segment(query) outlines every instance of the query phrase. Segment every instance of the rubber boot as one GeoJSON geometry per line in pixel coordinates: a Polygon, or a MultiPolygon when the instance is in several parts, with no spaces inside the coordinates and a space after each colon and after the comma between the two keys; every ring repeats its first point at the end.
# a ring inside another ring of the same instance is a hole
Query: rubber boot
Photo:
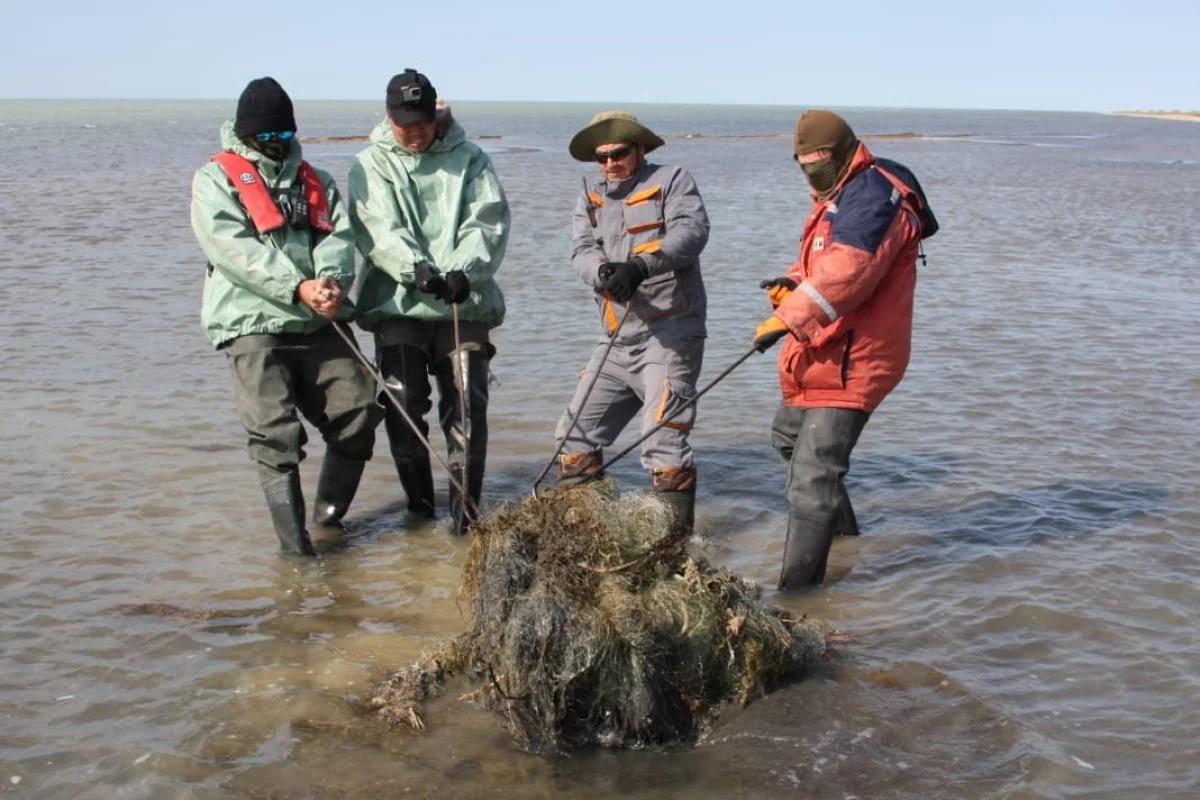
{"type": "Polygon", "coordinates": [[[265,467],[260,467],[260,479],[274,527],[283,552],[311,556],[316,555],[305,526],[305,509],[298,468],[284,473],[265,467]]]}
{"type": "Polygon", "coordinates": [[[849,501],[849,497],[844,497],[839,509],[838,522],[836,532],[836,536],[860,536],[860,531],[855,513],[849,501]]]}
{"type": "Polygon", "coordinates": [[[798,590],[817,586],[824,581],[828,557],[835,534],[835,525],[831,525],[828,520],[815,520],[791,512],[789,516],[787,536],[779,586],[779,590],[798,590]]]}
{"type": "Polygon", "coordinates": [[[341,521],[347,512],[358,488],[365,466],[365,460],[348,458],[332,451],[327,450],[322,465],[318,481],[312,524],[320,526],[342,527],[341,521]]]}
{"type": "Polygon", "coordinates": [[[656,497],[672,509],[674,516],[674,523],[686,535],[690,535],[694,528],[694,519],[696,480],[696,469],[689,467],[668,467],[654,470],[652,474],[652,489],[656,497]]]}
{"type": "Polygon", "coordinates": [[[600,449],[592,452],[572,453],[565,453],[559,456],[557,475],[557,485],[562,486],[572,486],[599,480],[604,477],[603,466],[603,454],[600,449]]]}
{"type": "Polygon", "coordinates": [[[431,519],[435,517],[435,504],[434,485],[431,467],[428,455],[394,459],[398,476],[408,502],[407,508],[410,513],[431,519]]]}
{"type": "MultiPolygon", "coordinates": [[[[456,535],[464,535],[472,523],[478,518],[485,468],[485,463],[473,463],[469,465],[466,486],[470,502],[464,506],[461,494],[453,482],[450,487],[449,496],[451,519],[451,531],[456,535]]],[[[455,464],[450,466],[454,481],[462,482],[462,465],[455,464]]]]}

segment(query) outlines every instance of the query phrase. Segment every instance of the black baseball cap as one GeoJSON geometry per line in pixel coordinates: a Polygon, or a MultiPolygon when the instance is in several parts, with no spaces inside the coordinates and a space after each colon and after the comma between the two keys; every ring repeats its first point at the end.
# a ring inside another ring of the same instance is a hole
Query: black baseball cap
{"type": "Polygon", "coordinates": [[[386,105],[389,116],[394,123],[401,125],[417,122],[433,122],[435,118],[437,94],[436,90],[425,75],[409,67],[403,72],[392,77],[387,86],[386,105]]]}

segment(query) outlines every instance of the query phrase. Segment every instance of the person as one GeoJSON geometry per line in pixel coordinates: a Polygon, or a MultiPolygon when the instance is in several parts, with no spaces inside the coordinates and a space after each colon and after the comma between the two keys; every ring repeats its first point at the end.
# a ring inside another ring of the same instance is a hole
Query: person
{"type": "Polygon", "coordinates": [[[796,589],[822,583],[834,534],[858,535],[857,522],[843,482],[852,451],[872,412],[901,380],[909,361],[917,258],[924,258],[921,241],[937,232],[937,224],[922,189],[912,172],[898,163],[875,157],[840,116],[824,110],[809,110],[798,121],[794,136],[794,157],[807,178],[814,204],[804,227],[798,258],[784,276],[763,282],[774,311],[757,329],[754,341],[761,351],[784,339],[777,365],[783,401],[772,423],[772,442],[789,464],[787,491],[789,515],[780,589],[796,589]]]}
{"type": "Polygon", "coordinates": [[[284,552],[313,555],[299,473],[307,436],[298,411],[318,429],[328,446],[318,479],[313,523],[338,527],[356,492],[381,416],[369,378],[347,342],[330,326],[351,317],[354,307],[346,298],[354,278],[355,252],[349,217],[332,177],[303,160],[291,98],[272,77],[251,80],[239,98],[235,119],[225,123],[220,132],[222,151],[194,174],[190,222],[208,262],[201,321],[214,347],[225,354],[233,376],[238,415],[247,433],[249,457],[255,461],[277,536],[284,552]]]}
{"type": "Polygon", "coordinates": [[[430,374],[437,381],[440,417],[447,444],[451,474],[450,505],[453,532],[464,533],[479,506],[484,476],[488,438],[489,362],[495,352],[488,333],[505,320],[505,299],[494,277],[504,257],[510,229],[510,214],[506,197],[487,153],[470,141],[447,107],[439,114],[437,92],[425,75],[410,68],[389,80],[386,93],[386,116],[373,131],[370,145],[356,156],[349,178],[350,211],[358,248],[366,260],[360,298],[360,325],[374,334],[379,369],[391,391],[420,431],[420,437],[396,409],[388,405],[385,422],[395,465],[411,512],[433,518],[435,511],[434,488],[429,454],[421,440],[430,430],[424,418],[431,407],[430,374]],[[459,487],[467,491],[465,503],[459,487]]]}
{"type": "MultiPolygon", "coordinates": [[[[707,299],[699,261],[709,235],[709,220],[694,178],[682,168],[649,163],[645,157],[665,142],[628,112],[610,111],[598,114],[570,141],[569,152],[578,161],[597,163],[601,180],[585,185],[574,209],[571,248],[572,263],[582,281],[594,290],[599,316],[600,339],[555,433],[560,452],[558,483],[569,484],[602,477],[603,451],[640,410],[644,435],[694,397],[705,348],[707,299]]],[[[651,473],[651,489],[672,508],[678,522],[689,529],[693,526],[697,473],[689,437],[697,413],[694,402],[650,437],[642,446],[642,466],[651,473]]]]}

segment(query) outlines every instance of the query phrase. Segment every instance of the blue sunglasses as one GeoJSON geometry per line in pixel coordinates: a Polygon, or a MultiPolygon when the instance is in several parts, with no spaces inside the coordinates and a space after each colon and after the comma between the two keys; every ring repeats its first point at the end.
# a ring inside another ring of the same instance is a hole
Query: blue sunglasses
{"type": "Polygon", "coordinates": [[[255,135],[256,140],[261,143],[266,143],[274,141],[278,141],[287,142],[292,140],[295,135],[295,131],[283,131],[279,132],[262,132],[255,135]]]}

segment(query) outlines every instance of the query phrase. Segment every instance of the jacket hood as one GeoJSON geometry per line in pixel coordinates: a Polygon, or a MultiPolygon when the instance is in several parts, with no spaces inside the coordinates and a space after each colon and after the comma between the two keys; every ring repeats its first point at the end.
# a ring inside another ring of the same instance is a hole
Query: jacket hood
{"type": "Polygon", "coordinates": [[[426,155],[452,151],[466,141],[465,131],[456,120],[451,120],[445,134],[439,138],[435,139],[428,149],[423,153],[414,153],[395,140],[388,118],[384,118],[376,126],[370,136],[371,143],[385,150],[414,159],[426,155]]]}

